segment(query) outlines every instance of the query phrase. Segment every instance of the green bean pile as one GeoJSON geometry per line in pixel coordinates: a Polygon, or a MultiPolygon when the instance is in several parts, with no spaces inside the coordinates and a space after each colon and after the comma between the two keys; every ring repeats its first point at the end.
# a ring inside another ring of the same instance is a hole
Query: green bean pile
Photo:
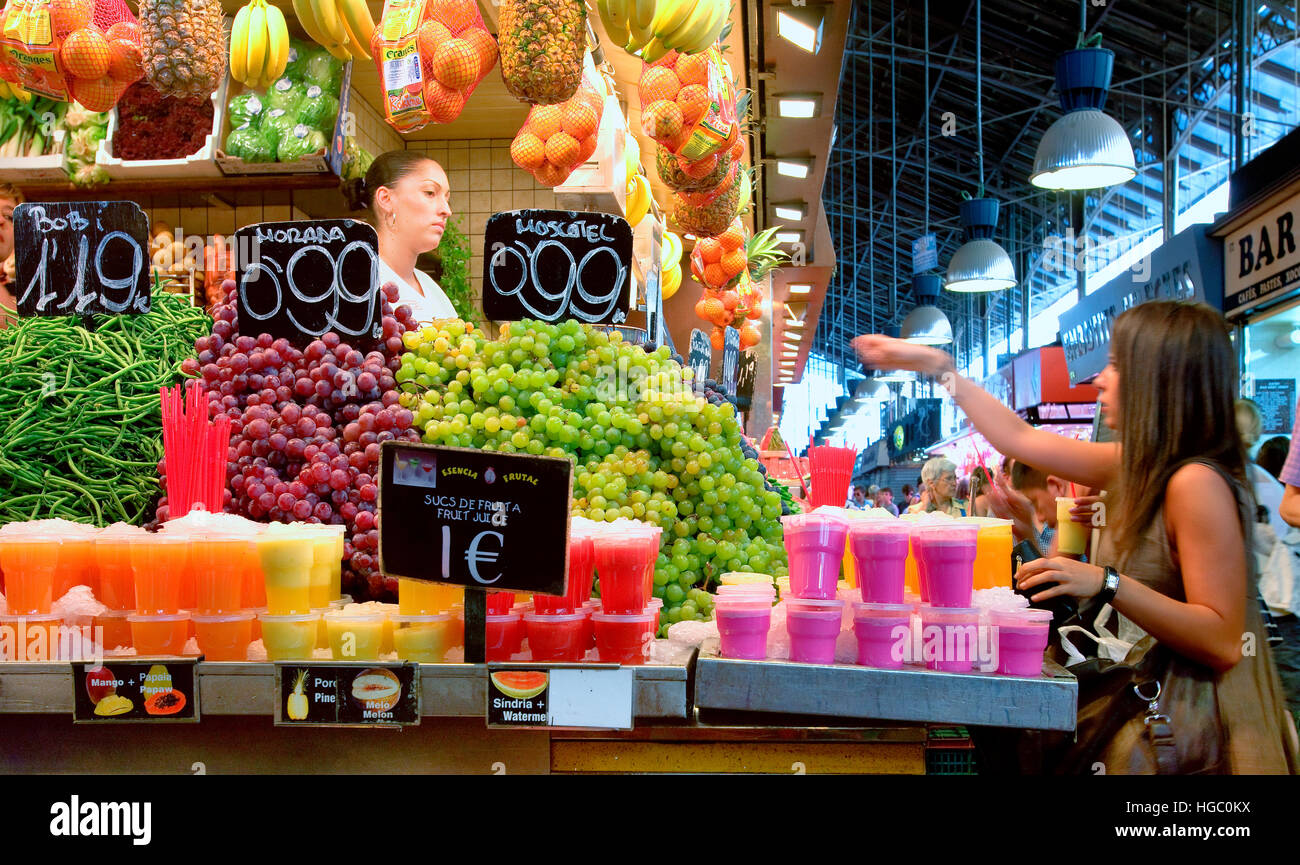
{"type": "Polygon", "coordinates": [[[211,330],[211,318],[180,295],[155,292],[148,315],[95,316],[93,332],[76,317],[22,318],[0,333],[0,524],[31,519],[57,517],[104,526],[118,520],[136,524],[143,522],[161,491],[156,467],[163,454],[159,388],[182,380],[181,362],[194,355],[194,341],[211,330]]]}

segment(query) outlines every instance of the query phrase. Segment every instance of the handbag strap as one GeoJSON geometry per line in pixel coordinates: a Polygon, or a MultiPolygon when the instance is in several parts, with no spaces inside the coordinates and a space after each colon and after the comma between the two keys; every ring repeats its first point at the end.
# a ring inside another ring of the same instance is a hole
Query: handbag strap
{"type": "Polygon", "coordinates": [[[1148,704],[1143,716],[1145,732],[1152,746],[1159,774],[1170,775],[1178,774],[1178,761],[1175,736],[1171,719],[1160,711],[1159,701],[1161,688],[1159,680],[1153,680],[1148,682],[1133,684],[1133,690],[1137,697],[1148,704]],[[1154,694],[1150,696],[1143,693],[1143,688],[1154,689],[1154,694]]]}

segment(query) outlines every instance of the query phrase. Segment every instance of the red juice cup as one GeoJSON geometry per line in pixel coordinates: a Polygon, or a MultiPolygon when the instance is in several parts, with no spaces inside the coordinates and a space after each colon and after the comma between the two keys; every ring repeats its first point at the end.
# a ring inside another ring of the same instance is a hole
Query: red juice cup
{"type": "Polygon", "coordinates": [[[1053,616],[1050,610],[1024,608],[1015,610],[994,610],[990,612],[990,622],[996,630],[998,650],[998,672],[1002,674],[1037,678],[1042,672],[1043,660],[1053,616]]]}
{"type": "Polygon", "coordinates": [[[787,612],[787,629],[790,639],[791,660],[799,663],[833,664],[835,659],[835,644],[842,627],[844,601],[837,600],[807,599],[792,598],[786,602],[787,612]]]}
{"type": "Polygon", "coordinates": [[[974,608],[955,608],[928,606],[921,608],[923,658],[929,669],[952,672],[970,672],[978,659],[980,646],[979,633],[979,610],[974,608]]]}
{"type": "Polygon", "coordinates": [[[580,662],[587,652],[587,616],[583,611],[569,614],[547,615],[532,613],[524,615],[524,625],[534,661],[571,662],[580,662]]]}
{"type": "Polygon", "coordinates": [[[568,594],[573,610],[578,610],[591,598],[595,575],[594,541],[590,535],[580,535],[572,538],[570,543],[568,577],[568,594]]]}
{"type": "Polygon", "coordinates": [[[720,651],[723,657],[748,660],[763,660],[766,656],[767,638],[770,627],[772,606],[771,599],[760,594],[737,593],[718,597],[714,607],[714,613],[720,636],[720,651]]]}
{"type": "Polygon", "coordinates": [[[652,611],[633,614],[616,614],[598,611],[592,615],[596,646],[601,662],[628,665],[639,665],[647,663],[649,659],[650,645],[654,638],[654,625],[656,614],[652,611]]]}
{"type": "Polygon", "coordinates": [[[586,618],[585,632],[587,636],[587,649],[590,650],[596,648],[594,629],[593,615],[601,611],[601,607],[599,599],[593,599],[583,604],[582,610],[586,618]]]}
{"type": "Polygon", "coordinates": [[[905,585],[905,572],[912,528],[907,523],[894,520],[861,520],[852,522],[849,532],[849,546],[853,557],[862,600],[867,603],[890,604],[902,603],[905,585]]]}
{"type": "Polygon", "coordinates": [[[910,624],[913,608],[911,604],[862,603],[854,603],[854,630],[858,643],[857,664],[882,669],[898,669],[902,667],[906,640],[910,640],[910,624]]]}
{"type": "Polygon", "coordinates": [[[792,514],[782,517],[784,542],[788,555],[792,594],[797,598],[829,600],[835,599],[841,564],[844,554],[849,525],[847,520],[830,513],[792,514]]]}
{"type": "Polygon", "coordinates": [[[514,612],[501,615],[489,613],[486,617],[486,661],[491,662],[508,661],[520,651],[524,633],[522,617],[514,612]]]}
{"type": "Polygon", "coordinates": [[[949,522],[917,526],[913,538],[918,558],[918,567],[922,580],[923,596],[927,584],[930,606],[962,609],[970,607],[979,525],[949,522]]]}
{"type": "MultiPolygon", "coordinates": [[[[635,615],[643,612],[648,598],[646,574],[648,545],[642,537],[625,533],[608,531],[597,535],[594,539],[594,550],[596,570],[600,578],[602,612],[618,615],[635,615]]],[[[654,559],[647,563],[652,572],[654,559]]]]}
{"type": "Polygon", "coordinates": [[[497,591],[498,592],[487,592],[486,603],[487,613],[491,615],[506,615],[510,613],[514,604],[515,592],[497,591]]]}

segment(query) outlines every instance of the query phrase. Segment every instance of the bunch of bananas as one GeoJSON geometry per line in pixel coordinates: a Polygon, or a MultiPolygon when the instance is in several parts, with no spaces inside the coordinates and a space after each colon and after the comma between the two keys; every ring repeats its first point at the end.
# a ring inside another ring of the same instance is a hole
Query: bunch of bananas
{"type": "Polygon", "coordinates": [[[292,0],[295,11],[302,26],[310,38],[315,41],[340,60],[371,59],[371,39],[375,29],[375,23],[364,0],[292,0]]]}
{"type": "Polygon", "coordinates": [[[626,219],[634,229],[649,211],[652,197],[648,180],[644,174],[637,173],[629,180],[626,187],[626,200],[625,209],[626,219]]]}
{"type": "Polygon", "coordinates": [[[638,53],[646,63],[653,63],[673,49],[684,54],[703,53],[719,39],[729,19],[730,0],[597,0],[597,7],[606,31],[610,38],[631,53],[638,53]]]}
{"type": "Polygon", "coordinates": [[[683,250],[682,242],[679,236],[672,232],[665,230],[661,243],[661,284],[662,296],[665,301],[671,298],[678,290],[682,281],[681,259],[683,250]]]}
{"type": "Polygon", "coordinates": [[[18,84],[12,84],[6,81],[0,80],[0,99],[14,98],[24,103],[30,103],[33,99],[33,95],[18,84]]]}
{"type": "Polygon", "coordinates": [[[264,0],[254,0],[240,9],[233,22],[230,39],[230,77],[253,89],[264,90],[283,75],[287,64],[290,46],[286,20],[280,9],[264,0]]]}

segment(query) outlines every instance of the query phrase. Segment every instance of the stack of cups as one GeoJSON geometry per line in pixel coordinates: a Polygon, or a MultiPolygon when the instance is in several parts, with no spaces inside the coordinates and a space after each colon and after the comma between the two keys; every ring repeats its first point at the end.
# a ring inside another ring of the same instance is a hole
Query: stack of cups
{"type": "Polygon", "coordinates": [[[207,661],[245,661],[250,641],[255,614],[243,608],[245,560],[251,554],[247,538],[227,533],[203,532],[191,535],[191,564],[195,579],[196,600],[192,613],[196,640],[207,661]]]}
{"type": "Polygon", "coordinates": [[[424,663],[442,663],[447,651],[458,644],[457,635],[458,624],[452,613],[453,605],[463,602],[464,591],[461,587],[437,582],[399,578],[399,612],[392,618],[394,649],[402,660],[424,663]]]}
{"type": "Polygon", "coordinates": [[[726,582],[728,575],[724,576],[714,603],[714,614],[720,637],[720,652],[723,657],[745,660],[763,660],[766,656],[767,641],[776,589],[767,576],[766,583],[759,581],[726,582]]]}
{"type": "Polygon", "coordinates": [[[591,638],[589,614],[583,605],[590,599],[594,576],[594,542],[591,534],[574,534],[570,535],[566,593],[559,595],[533,594],[534,609],[524,614],[525,629],[534,661],[579,662],[585,657],[591,638]]]}
{"type": "Polygon", "coordinates": [[[131,561],[131,541],[146,534],[144,529],[125,523],[116,523],[102,530],[95,538],[94,550],[100,585],[97,597],[108,609],[95,618],[94,625],[102,628],[102,641],[104,649],[130,648],[132,644],[130,624],[126,618],[136,611],[134,570],[131,561]]]}
{"type": "Polygon", "coordinates": [[[271,523],[249,544],[264,576],[266,612],[259,615],[263,640],[269,661],[294,660],[309,660],[317,644],[322,611],[312,607],[312,580],[317,533],[302,526],[271,523]]]}
{"type": "Polygon", "coordinates": [[[183,597],[193,574],[191,567],[191,538],[186,535],[160,533],[139,535],[129,543],[135,587],[136,613],[127,617],[131,628],[133,645],[139,655],[182,655],[190,625],[190,614],[183,604],[183,597]]]}
{"type": "Polygon", "coordinates": [[[923,643],[935,646],[927,663],[931,669],[955,672],[970,672],[978,650],[979,611],[971,607],[974,567],[980,526],[956,521],[914,525],[912,539],[920,584],[929,602],[921,608],[923,643]]]}
{"type": "Polygon", "coordinates": [[[600,580],[600,610],[592,614],[593,634],[601,662],[633,665],[647,663],[660,612],[652,605],[654,564],[658,556],[661,531],[659,527],[636,522],[620,520],[596,531],[593,536],[595,568],[600,580]]]}
{"type": "Polygon", "coordinates": [[[849,546],[854,562],[862,601],[854,603],[854,630],[858,643],[858,664],[889,669],[901,668],[903,653],[893,649],[909,636],[912,605],[905,602],[905,571],[910,548],[911,528],[908,523],[893,519],[854,521],[849,532],[849,546]]]}
{"type": "Polygon", "coordinates": [[[785,602],[791,661],[821,664],[834,664],[835,644],[841,629],[844,602],[836,597],[840,569],[850,526],[849,521],[831,511],[782,516],[784,543],[788,554],[791,597],[785,602]]]}
{"type": "Polygon", "coordinates": [[[0,617],[0,623],[16,627],[21,623],[26,623],[28,629],[34,631],[39,627],[58,628],[61,618],[52,612],[55,582],[58,574],[62,536],[40,528],[23,529],[15,528],[0,533],[0,569],[4,571],[7,614],[0,617]]]}

